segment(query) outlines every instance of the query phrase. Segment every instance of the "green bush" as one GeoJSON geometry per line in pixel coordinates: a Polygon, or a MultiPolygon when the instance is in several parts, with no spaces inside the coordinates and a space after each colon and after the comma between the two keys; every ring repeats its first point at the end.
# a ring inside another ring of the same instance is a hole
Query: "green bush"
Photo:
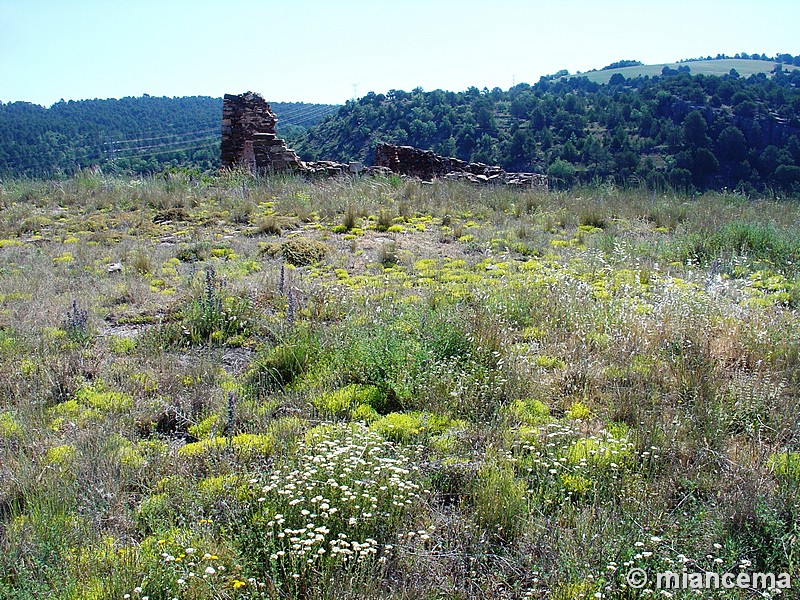
{"type": "Polygon", "coordinates": [[[296,266],[305,266],[319,262],[324,259],[328,251],[328,246],[322,242],[304,237],[295,237],[281,243],[280,250],[284,259],[289,263],[296,266]]]}

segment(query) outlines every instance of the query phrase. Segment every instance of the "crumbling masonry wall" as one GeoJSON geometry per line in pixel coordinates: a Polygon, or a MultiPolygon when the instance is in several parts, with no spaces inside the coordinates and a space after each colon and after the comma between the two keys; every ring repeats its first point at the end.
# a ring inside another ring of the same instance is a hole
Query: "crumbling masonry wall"
{"type": "Polygon", "coordinates": [[[277,137],[275,130],[277,119],[267,102],[258,93],[248,92],[241,95],[225,94],[223,102],[221,155],[222,167],[231,167],[243,165],[254,171],[261,170],[281,171],[302,169],[302,162],[293,150],[289,149],[283,139],[277,137]]]}
{"type": "Polygon", "coordinates": [[[430,151],[408,146],[397,146],[386,144],[381,144],[376,147],[375,156],[375,166],[386,168],[397,174],[415,177],[428,181],[437,178],[465,180],[474,183],[495,183],[513,186],[547,188],[548,180],[546,175],[533,173],[517,173],[507,172],[499,166],[480,163],[469,163],[455,158],[440,156],[430,151]]]}

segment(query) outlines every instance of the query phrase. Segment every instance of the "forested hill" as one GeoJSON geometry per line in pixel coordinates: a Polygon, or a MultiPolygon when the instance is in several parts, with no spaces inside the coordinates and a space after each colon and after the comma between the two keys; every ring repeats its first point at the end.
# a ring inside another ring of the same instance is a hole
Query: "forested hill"
{"type": "MultiPolygon", "coordinates": [[[[26,102],[0,103],[0,177],[17,176],[44,177],[71,173],[98,164],[105,169],[126,172],[155,172],[171,166],[182,165],[204,170],[218,168],[222,103],[222,98],[200,97],[169,98],[145,96],[118,99],[59,102],[48,108],[26,102]]],[[[282,134],[295,137],[338,108],[337,106],[299,103],[270,103],[278,118],[278,129],[282,134]]]]}
{"type": "Polygon", "coordinates": [[[800,192],[800,69],[742,77],[734,70],[723,76],[693,75],[688,66],[676,69],[665,68],[661,75],[627,79],[620,74],[605,86],[583,77],[562,78],[562,74],[542,79],[535,85],[519,84],[507,91],[471,88],[464,92],[390,91],[387,95],[373,93],[348,103],[308,132],[296,147],[304,159],[371,160],[374,148],[380,142],[410,145],[471,161],[498,164],[509,170],[546,172],[557,185],[612,179],[619,183],[644,183],[656,189],[669,185],[681,189],[740,188],[748,191],[770,189],[786,192],[800,192]]]}

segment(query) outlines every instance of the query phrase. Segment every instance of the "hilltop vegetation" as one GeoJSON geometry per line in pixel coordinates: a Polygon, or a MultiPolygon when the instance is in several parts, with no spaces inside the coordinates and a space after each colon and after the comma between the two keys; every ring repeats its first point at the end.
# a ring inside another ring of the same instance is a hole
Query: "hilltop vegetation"
{"type": "MultiPolygon", "coordinates": [[[[800,321],[798,204],[714,193],[693,197],[603,186],[557,191],[478,188],[444,180],[429,184],[392,177],[310,182],[285,176],[254,179],[237,172],[199,179],[175,172],[158,178],[117,178],[86,172],[69,181],[13,181],[0,187],[0,595],[13,600],[181,599],[196,600],[390,598],[629,599],[665,594],[630,589],[628,570],[795,574],[800,554],[800,321]]],[[[790,591],[718,589],[714,598],[791,597],[790,591]]],[[[696,598],[693,590],[668,590],[675,598],[696,598]]]]}
{"type": "MultiPolygon", "coordinates": [[[[89,167],[100,166],[112,172],[151,173],[177,166],[207,171],[218,169],[222,99],[207,97],[161,98],[146,96],[137,98],[59,102],[48,108],[26,102],[0,103],[0,177],[49,177],[69,175],[89,167]]],[[[273,103],[272,108],[279,119],[279,131],[288,137],[297,136],[336,108],[335,106],[299,103],[273,103]]]]}
{"type": "MultiPolygon", "coordinates": [[[[665,72],[681,70],[695,75],[718,76],[724,76],[730,74],[731,68],[743,77],[762,74],[768,75],[774,72],[775,68],[780,65],[781,69],[790,70],[798,69],[796,65],[771,61],[723,58],[711,60],[707,59],[645,65],[641,63],[635,64],[618,64],[610,65],[598,71],[591,71],[574,76],[579,77],[585,77],[591,81],[602,84],[607,84],[616,74],[628,79],[647,76],[660,76],[665,72]]],[[[635,63],[639,61],[620,61],[620,63],[630,62],[635,63]]]]}
{"type": "Polygon", "coordinates": [[[749,193],[771,189],[783,194],[797,192],[800,185],[800,70],[780,71],[769,77],[764,73],[746,78],[733,71],[721,77],[690,74],[689,67],[680,66],[660,76],[627,79],[617,72],[609,85],[601,85],[583,77],[562,78],[560,74],[532,85],[520,84],[507,91],[471,88],[464,92],[394,90],[385,95],[372,93],[348,104],[308,132],[297,148],[305,158],[361,159],[369,161],[375,145],[381,142],[412,145],[466,160],[501,165],[508,170],[548,172],[557,185],[612,180],[619,184],[645,184],[652,189],[739,189],[749,193]]]}

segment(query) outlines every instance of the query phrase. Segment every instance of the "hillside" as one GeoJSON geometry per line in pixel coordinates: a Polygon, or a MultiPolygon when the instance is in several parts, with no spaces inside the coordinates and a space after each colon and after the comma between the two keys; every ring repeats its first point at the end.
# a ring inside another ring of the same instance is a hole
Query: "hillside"
{"type": "MultiPolygon", "coordinates": [[[[721,76],[694,75],[685,67],[652,77],[616,78],[613,85],[602,85],[586,77],[547,77],[533,85],[519,84],[506,91],[471,88],[464,92],[390,90],[386,95],[372,93],[343,107],[314,127],[296,145],[304,159],[328,158],[343,161],[355,159],[371,161],[374,147],[381,142],[411,145],[473,162],[496,163],[511,171],[548,172],[556,185],[568,186],[578,181],[613,181],[619,184],[645,184],[657,190],[668,185],[680,189],[739,189],[749,193],[771,188],[784,194],[799,190],[800,172],[800,69],[784,70],[770,77],[763,72],[747,77],[729,71],[721,76]]],[[[727,61],[712,61],[719,69],[735,63],[727,61]]],[[[744,60],[760,68],[766,63],[744,60]]]]}
{"type": "MultiPolygon", "coordinates": [[[[0,176],[29,176],[38,177],[72,173],[94,165],[122,172],[152,172],[179,165],[205,170],[218,169],[222,98],[200,97],[169,98],[145,96],[137,98],[59,102],[48,108],[29,103],[19,102],[0,104],[0,176]]],[[[279,119],[279,131],[290,138],[299,135],[338,107],[327,105],[297,103],[273,103],[272,107],[279,119]]]]}
{"type": "Polygon", "coordinates": [[[741,77],[747,77],[761,73],[768,74],[773,72],[777,65],[786,70],[792,70],[800,67],[777,62],[745,59],[723,59],[719,60],[699,60],[671,63],[632,66],[615,69],[606,69],[577,74],[569,77],[585,77],[593,82],[601,84],[608,84],[613,75],[620,74],[626,78],[649,77],[660,76],[665,67],[670,69],[677,70],[682,67],[690,69],[690,73],[695,75],[720,76],[728,75],[733,68],[741,77]]]}

